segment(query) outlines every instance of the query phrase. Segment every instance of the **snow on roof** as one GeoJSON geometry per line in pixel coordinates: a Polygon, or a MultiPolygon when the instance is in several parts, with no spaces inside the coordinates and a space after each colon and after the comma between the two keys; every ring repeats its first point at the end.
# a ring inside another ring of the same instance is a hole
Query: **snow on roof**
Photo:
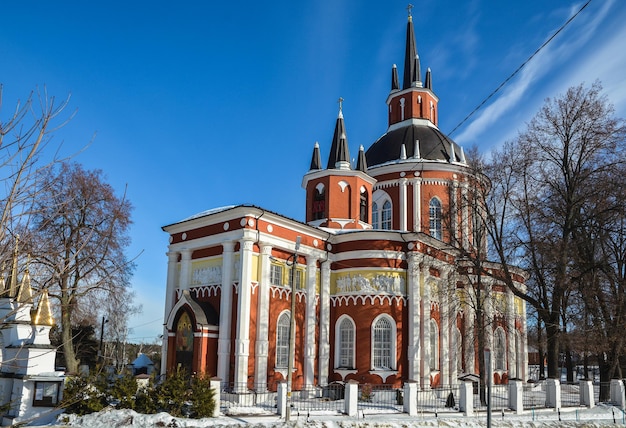
{"type": "Polygon", "coordinates": [[[183,222],[210,215],[225,211],[236,207],[236,205],[227,205],[229,206],[225,206],[211,209],[195,214],[180,221],[181,222],[183,222]]]}

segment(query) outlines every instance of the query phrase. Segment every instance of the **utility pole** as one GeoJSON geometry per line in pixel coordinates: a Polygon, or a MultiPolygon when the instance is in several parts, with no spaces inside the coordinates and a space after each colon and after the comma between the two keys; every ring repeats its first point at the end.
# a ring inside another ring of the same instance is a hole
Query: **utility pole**
{"type": "Polygon", "coordinates": [[[298,252],[301,241],[301,237],[297,236],[295,244],[295,249],[293,255],[292,254],[293,260],[291,270],[291,300],[290,327],[289,350],[289,354],[287,380],[287,402],[286,421],[290,421],[291,408],[292,404],[292,383],[295,354],[295,318],[296,296],[296,273],[298,252]]]}

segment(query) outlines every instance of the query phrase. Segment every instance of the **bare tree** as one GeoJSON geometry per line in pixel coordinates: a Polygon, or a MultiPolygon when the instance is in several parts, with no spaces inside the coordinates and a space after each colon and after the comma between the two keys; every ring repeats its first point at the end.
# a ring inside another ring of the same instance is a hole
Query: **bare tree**
{"type": "Polygon", "coordinates": [[[14,109],[5,118],[3,114],[3,88],[0,84],[0,172],[0,181],[2,185],[0,189],[0,254],[4,260],[9,260],[16,236],[28,226],[33,203],[37,196],[38,189],[37,180],[41,173],[48,169],[59,160],[55,157],[58,152],[49,146],[53,133],[66,124],[71,118],[72,114],[64,115],[70,97],[59,102],[53,97],[49,97],[46,91],[31,93],[23,103],[18,102],[14,109]],[[46,159],[42,154],[48,146],[49,155],[46,159]]]}
{"type": "Polygon", "coordinates": [[[111,186],[105,182],[101,170],[86,171],[78,163],[64,163],[50,172],[40,184],[40,191],[34,205],[32,229],[38,237],[37,246],[33,254],[35,260],[46,274],[42,275],[41,287],[49,288],[50,297],[58,301],[60,310],[62,345],[68,371],[76,372],[79,365],[72,342],[72,327],[85,316],[80,312],[97,312],[93,304],[101,299],[109,299],[113,301],[120,296],[129,297],[126,293],[134,266],[125,256],[124,251],[129,243],[128,230],[131,224],[130,215],[132,206],[124,196],[118,197],[111,186]]]}
{"type": "Polygon", "coordinates": [[[614,117],[612,107],[601,93],[601,85],[597,82],[590,87],[580,86],[571,88],[563,95],[554,99],[549,99],[516,140],[495,153],[489,175],[495,191],[491,195],[489,226],[493,247],[504,267],[519,264],[531,274],[526,290],[515,286],[514,282],[507,283],[515,294],[524,299],[533,307],[546,330],[548,377],[558,377],[560,342],[563,329],[563,315],[567,308],[567,298],[575,284],[572,280],[578,276],[574,262],[577,256],[575,234],[582,228],[584,220],[595,216],[590,203],[594,197],[597,185],[607,176],[606,171],[620,164],[624,146],[625,129],[621,120],[614,117]]]}

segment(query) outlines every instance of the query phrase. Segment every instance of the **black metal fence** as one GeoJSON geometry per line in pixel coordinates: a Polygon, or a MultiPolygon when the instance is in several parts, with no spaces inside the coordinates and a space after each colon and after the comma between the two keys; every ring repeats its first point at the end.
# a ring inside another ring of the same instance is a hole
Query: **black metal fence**
{"type": "Polygon", "coordinates": [[[535,383],[528,383],[523,385],[523,409],[531,409],[546,408],[546,395],[545,382],[537,382],[535,383]]]}
{"type": "Polygon", "coordinates": [[[403,412],[403,389],[395,388],[391,385],[382,385],[360,384],[358,390],[358,410],[366,413],[369,410],[374,410],[378,413],[388,412],[393,413],[403,412]]]}
{"type": "Polygon", "coordinates": [[[433,413],[435,414],[447,411],[450,412],[458,412],[459,394],[459,385],[442,385],[432,389],[419,390],[417,393],[417,406],[420,412],[433,413]]]}
{"type": "Polygon", "coordinates": [[[250,388],[248,384],[231,384],[222,382],[221,386],[220,397],[220,407],[222,412],[226,414],[251,414],[266,413],[275,414],[277,409],[277,398],[276,385],[263,385],[250,388]]]}
{"type": "Polygon", "coordinates": [[[577,382],[567,382],[561,384],[561,407],[576,407],[580,406],[580,384],[577,382]]]}

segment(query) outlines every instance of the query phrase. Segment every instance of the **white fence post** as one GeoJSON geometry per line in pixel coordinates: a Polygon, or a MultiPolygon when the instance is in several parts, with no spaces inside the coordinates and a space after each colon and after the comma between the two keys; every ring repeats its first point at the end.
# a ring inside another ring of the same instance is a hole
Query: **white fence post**
{"type": "Polygon", "coordinates": [[[546,407],[551,407],[558,411],[561,407],[561,394],[560,381],[557,379],[546,379],[546,407]]]}
{"type": "Polygon", "coordinates": [[[523,382],[520,380],[509,380],[508,389],[509,399],[508,405],[510,409],[515,411],[516,414],[523,414],[523,382]]]}
{"type": "Polygon", "coordinates": [[[347,415],[352,417],[357,416],[358,412],[358,382],[353,380],[349,380],[345,385],[345,412],[347,415]]]}
{"type": "Polygon", "coordinates": [[[612,379],[610,385],[610,398],[612,403],[621,408],[624,409],[626,401],[625,394],[625,389],[623,381],[620,379],[612,379]]]}
{"type": "Polygon", "coordinates": [[[585,406],[589,408],[593,408],[595,406],[593,384],[591,380],[585,380],[587,381],[580,380],[579,384],[580,404],[585,406]]]}
{"type": "Polygon", "coordinates": [[[277,396],[277,412],[281,418],[285,418],[287,413],[287,381],[283,381],[278,383],[277,396]]]}
{"type": "Polygon", "coordinates": [[[404,389],[403,406],[404,412],[409,414],[409,416],[418,416],[417,404],[418,382],[410,380],[412,381],[407,381],[404,385],[404,389]]]}
{"type": "Polygon", "coordinates": [[[221,414],[220,410],[221,402],[221,378],[215,377],[210,379],[210,387],[214,392],[214,402],[215,404],[213,412],[212,417],[216,417],[221,414]]]}
{"type": "Polygon", "coordinates": [[[465,416],[473,416],[473,382],[469,381],[465,381],[460,384],[460,390],[459,409],[463,412],[465,416]]]}

